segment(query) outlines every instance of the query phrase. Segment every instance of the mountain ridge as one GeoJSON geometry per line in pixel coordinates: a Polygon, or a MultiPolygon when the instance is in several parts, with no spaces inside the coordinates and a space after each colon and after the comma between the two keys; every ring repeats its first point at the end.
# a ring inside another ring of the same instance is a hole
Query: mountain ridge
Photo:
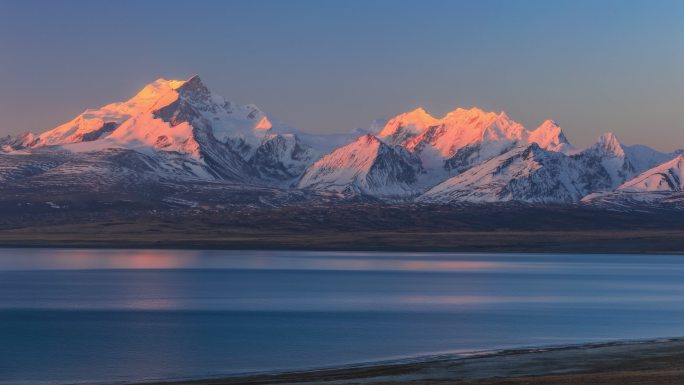
{"type": "MultiPolygon", "coordinates": [[[[601,135],[593,146],[578,151],[568,140],[559,124],[549,118],[531,131],[504,113],[487,112],[477,108],[458,108],[437,119],[420,107],[389,119],[375,121],[368,130],[357,129],[347,134],[318,135],[301,131],[271,117],[254,105],[240,105],[215,94],[196,75],[184,80],[156,79],[129,99],[86,110],[71,120],[39,134],[28,133],[0,139],[0,178],[6,183],[20,183],[27,192],[34,186],[58,186],[61,178],[71,187],[80,180],[84,191],[115,193],[116,185],[133,178],[142,181],[140,195],[156,190],[176,194],[190,185],[201,185],[197,194],[203,196],[202,189],[257,190],[267,192],[281,202],[304,197],[347,199],[355,197],[440,204],[512,202],[543,204],[604,204],[639,183],[638,178],[652,170],[648,185],[662,183],[677,184],[669,179],[659,179],[657,168],[674,161],[680,152],[663,153],[642,145],[625,146],[612,132],[601,135]],[[50,175],[56,180],[54,184],[45,180],[50,175]]],[[[193,201],[191,192],[184,192],[180,201],[193,201]]],[[[674,197],[680,190],[657,191],[674,197]]],[[[272,200],[259,198],[257,204],[272,200]]]]}

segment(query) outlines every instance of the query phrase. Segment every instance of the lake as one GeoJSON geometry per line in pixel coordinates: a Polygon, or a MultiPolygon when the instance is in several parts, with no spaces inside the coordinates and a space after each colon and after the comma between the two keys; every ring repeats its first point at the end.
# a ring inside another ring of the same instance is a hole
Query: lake
{"type": "Polygon", "coordinates": [[[124,250],[0,249],[0,384],[83,383],[122,383],[141,380],[198,378],[249,372],[277,371],[401,359],[447,353],[468,353],[506,348],[571,344],[616,340],[684,336],[684,256],[422,253],[124,250]]]}

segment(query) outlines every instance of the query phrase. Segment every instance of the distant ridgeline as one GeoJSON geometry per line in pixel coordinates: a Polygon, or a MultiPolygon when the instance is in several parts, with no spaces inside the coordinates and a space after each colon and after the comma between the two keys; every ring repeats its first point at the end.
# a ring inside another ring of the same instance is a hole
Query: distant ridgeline
{"type": "Polygon", "coordinates": [[[314,134],[300,131],[267,116],[257,106],[235,104],[211,92],[196,75],[188,80],[156,80],[127,101],[87,110],[67,123],[39,134],[30,133],[0,139],[0,177],[4,200],[45,205],[54,210],[83,202],[132,202],[196,208],[219,208],[237,205],[280,205],[311,200],[322,202],[356,199],[402,203],[435,204],[519,202],[533,204],[605,205],[621,208],[649,205],[680,207],[684,201],[683,152],[663,153],[642,145],[624,146],[612,133],[603,134],[595,144],[585,149],[573,148],[556,122],[549,120],[530,131],[504,114],[459,108],[437,119],[421,108],[398,115],[383,124],[345,134],[314,134]]]}

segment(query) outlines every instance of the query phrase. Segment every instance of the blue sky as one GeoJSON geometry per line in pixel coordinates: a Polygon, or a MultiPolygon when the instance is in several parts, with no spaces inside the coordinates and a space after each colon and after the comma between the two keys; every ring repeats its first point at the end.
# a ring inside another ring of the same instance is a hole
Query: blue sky
{"type": "Polygon", "coordinates": [[[127,98],[155,78],[185,78],[197,72],[212,90],[236,102],[256,104],[268,113],[292,125],[312,132],[340,132],[369,125],[373,119],[392,116],[421,105],[438,117],[458,106],[503,111],[532,129],[549,117],[558,121],[574,144],[585,147],[604,131],[613,131],[625,143],[644,143],[667,151],[684,145],[684,120],[681,113],[684,102],[684,1],[524,1],[383,1],[379,0],[309,1],[14,1],[0,0],[0,133],[45,130],[72,118],[84,109],[127,98]]]}

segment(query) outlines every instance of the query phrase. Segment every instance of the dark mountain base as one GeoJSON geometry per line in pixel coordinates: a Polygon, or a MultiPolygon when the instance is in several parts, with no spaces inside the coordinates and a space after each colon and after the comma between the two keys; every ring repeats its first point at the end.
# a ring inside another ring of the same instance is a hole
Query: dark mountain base
{"type": "Polygon", "coordinates": [[[661,253],[684,253],[684,224],[681,220],[682,211],[654,209],[624,212],[576,206],[513,206],[509,205],[441,206],[391,205],[361,202],[340,204],[302,204],[270,208],[247,206],[208,210],[195,208],[151,207],[147,205],[124,202],[109,203],[105,206],[82,205],[65,208],[40,208],[13,210],[11,206],[0,207],[0,247],[81,247],[257,249],[454,251],[498,252],[661,253]]]}

